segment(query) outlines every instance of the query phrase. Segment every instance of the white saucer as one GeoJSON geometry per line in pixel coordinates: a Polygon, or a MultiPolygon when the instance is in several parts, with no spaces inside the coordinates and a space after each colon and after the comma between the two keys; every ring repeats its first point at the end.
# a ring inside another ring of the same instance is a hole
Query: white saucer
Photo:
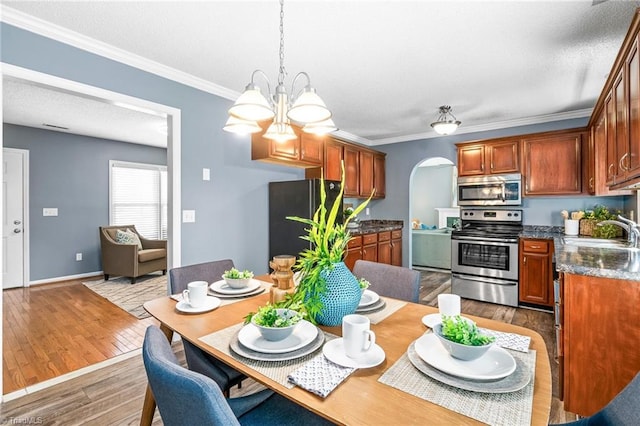
{"type": "Polygon", "coordinates": [[[246,287],[238,289],[235,289],[229,286],[224,280],[220,280],[215,282],[210,285],[210,289],[214,292],[222,294],[231,295],[239,295],[247,293],[254,291],[262,285],[259,280],[252,279],[246,287]]]}
{"type": "Polygon", "coordinates": [[[318,327],[303,319],[295,328],[291,335],[284,339],[279,341],[269,341],[263,338],[257,327],[252,324],[245,325],[238,333],[238,341],[247,348],[254,351],[264,353],[281,353],[290,352],[301,348],[314,341],[318,334],[318,327]]]}
{"type": "Polygon", "coordinates": [[[192,307],[189,303],[181,300],[176,304],[176,308],[179,312],[188,313],[201,313],[210,311],[215,309],[220,306],[221,300],[216,297],[211,296],[207,296],[206,300],[204,305],[196,308],[192,307]]]}
{"type": "MultiPolygon", "coordinates": [[[[427,327],[432,328],[436,325],[442,322],[441,315],[442,314],[436,313],[434,314],[429,314],[423,317],[422,319],[422,323],[427,326],[427,327]]],[[[462,317],[464,320],[470,323],[474,324],[476,323],[472,320],[468,318],[464,317],[462,317]]]]}
{"type": "Polygon", "coordinates": [[[336,338],[326,343],[323,347],[323,354],[328,360],[334,363],[345,367],[360,368],[369,368],[374,367],[382,363],[385,359],[385,353],[383,349],[376,344],[372,345],[371,349],[359,358],[349,358],[345,352],[342,338],[336,338]]]}
{"type": "Polygon", "coordinates": [[[368,306],[373,304],[377,302],[380,298],[378,294],[370,290],[365,290],[363,293],[359,303],[358,308],[360,308],[368,306]]]}
{"type": "Polygon", "coordinates": [[[474,380],[494,380],[503,378],[513,373],[516,368],[516,363],[512,355],[502,348],[494,344],[488,350],[482,357],[469,361],[460,360],[452,357],[439,340],[437,336],[433,333],[429,333],[424,335],[415,341],[415,350],[419,357],[431,366],[445,373],[458,377],[474,380]]]}

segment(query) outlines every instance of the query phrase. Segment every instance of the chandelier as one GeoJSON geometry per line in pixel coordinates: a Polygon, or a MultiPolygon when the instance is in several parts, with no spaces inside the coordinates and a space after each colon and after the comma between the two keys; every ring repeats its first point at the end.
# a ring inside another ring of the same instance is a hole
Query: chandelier
{"type": "Polygon", "coordinates": [[[261,132],[262,128],[257,123],[261,121],[273,120],[263,137],[281,142],[298,138],[291,127],[292,122],[301,126],[303,132],[318,134],[324,134],[338,129],[331,119],[331,113],[310,83],[310,78],[306,72],[299,72],[295,77],[291,85],[291,98],[287,92],[284,83],[286,73],[284,65],[284,0],[280,0],[280,26],[279,65],[278,82],[273,95],[268,77],[264,72],[258,69],[253,72],[249,83],[241,95],[229,110],[229,117],[223,129],[230,132],[243,134],[261,132]],[[268,92],[268,97],[264,97],[255,81],[257,76],[263,77],[266,81],[268,92]],[[294,97],[294,90],[296,83],[299,79],[306,79],[306,84],[294,97]]]}
{"type": "Polygon", "coordinates": [[[458,127],[461,124],[451,112],[451,107],[447,105],[439,106],[439,114],[437,119],[435,122],[431,123],[431,127],[439,134],[444,135],[448,135],[454,132],[458,127]]]}

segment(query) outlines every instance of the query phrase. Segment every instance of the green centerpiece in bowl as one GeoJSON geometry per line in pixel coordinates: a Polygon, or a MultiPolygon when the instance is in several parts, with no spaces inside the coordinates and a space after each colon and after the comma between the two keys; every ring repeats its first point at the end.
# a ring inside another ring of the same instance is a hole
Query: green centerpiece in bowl
{"type": "Polygon", "coordinates": [[[239,289],[247,287],[254,275],[253,272],[247,270],[241,271],[235,268],[230,269],[232,270],[225,271],[222,277],[229,287],[235,289],[239,289]]]}
{"type": "Polygon", "coordinates": [[[467,361],[476,359],[484,355],[492,344],[495,338],[481,334],[474,323],[467,321],[459,315],[454,317],[444,316],[442,323],[434,326],[433,331],[439,339],[442,344],[452,357],[467,361]]]}
{"type": "Polygon", "coordinates": [[[264,339],[270,341],[278,341],[283,340],[291,335],[297,325],[302,319],[302,315],[295,310],[284,308],[277,308],[272,305],[268,304],[259,309],[256,313],[250,316],[250,322],[257,328],[264,339]]]}

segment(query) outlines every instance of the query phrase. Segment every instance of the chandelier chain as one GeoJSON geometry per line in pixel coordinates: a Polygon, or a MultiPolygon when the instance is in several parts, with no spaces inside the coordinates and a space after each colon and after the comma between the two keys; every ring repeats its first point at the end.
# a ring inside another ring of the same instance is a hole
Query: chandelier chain
{"type": "Polygon", "coordinates": [[[284,0],[280,0],[280,27],[279,25],[280,35],[279,55],[280,65],[278,78],[278,82],[280,85],[284,84],[284,80],[286,72],[284,65],[284,23],[283,25],[284,17],[284,0]]]}

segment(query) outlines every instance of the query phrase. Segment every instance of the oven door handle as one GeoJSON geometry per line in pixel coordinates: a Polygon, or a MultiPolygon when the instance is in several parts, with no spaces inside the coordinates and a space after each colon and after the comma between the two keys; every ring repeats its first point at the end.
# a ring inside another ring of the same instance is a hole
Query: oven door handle
{"type": "Polygon", "coordinates": [[[504,203],[506,200],[506,193],[505,186],[506,186],[504,182],[501,185],[501,198],[504,203]]]}
{"type": "Polygon", "coordinates": [[[517,281],[512,281],[502,280],[486,277],[479,277],[461,274],[454,273],[453,276],[463,279],[467,280],[500,285],[508,286],[512,286],[517,285],[517,281]]]}
{"type": "Polygon", "coordinates": [[[478,242],[481,244],[485,244],[498,245],[506,243],[517,243],[518,239],[516,238],[492,239],[485,237],[463,236],[455,236],[453,233],[451,237],[453,240],[462,241],[468,240],[478,242]]]}

